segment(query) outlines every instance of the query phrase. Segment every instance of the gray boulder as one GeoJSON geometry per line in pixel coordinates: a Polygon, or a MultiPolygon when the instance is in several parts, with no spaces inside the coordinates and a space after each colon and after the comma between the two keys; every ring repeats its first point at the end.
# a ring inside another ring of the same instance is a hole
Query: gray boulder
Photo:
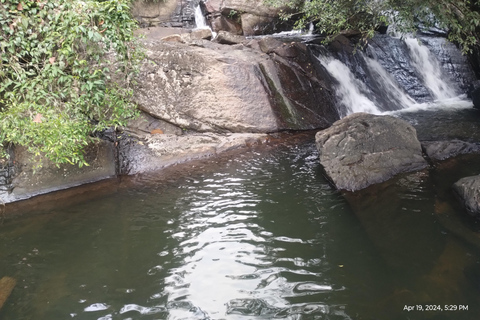
{"type": "Polygon", "coordinates": [[[219,43],[222,44],[232,45],[235,44],[241,44],[246,41],[246,38],[243,36],[235,34],[225,31],[219,31],[216,36],[214,40],[219,43]]]}
{"type": "Polygon", "coordinates": [[[427,163],[423,157],[420,143],[417,139],[415,129],[405,121],[389,116],[379,116],[363,113],[355,113],[336,122],[328,129],[318,132],[316,136],[316,143],[321,163],[328,177],[338,189],[354,191],[362,189],[370,185],[388,180],[398,173],[418,170],[426,167],[427,163]]]}
{"type": "Polygon", "coordinates": [[[455,139],[456,140],[436,141],[426,141],[422,142],[422,147],[425,153],[429,159],[434,161],[443,160],[462,154],[472,153],[476,153],[480,152],[480,144],[463,141],[455,139]]]}
{"type": "Polygon", "coordinates": [[[213,31],[217,32],[222,30],[237,34],[242,34],[246,36],[266,34],[281,31],[292,28],[291,24],[280,19],[279,16],[280,11],[286,11],[290,10],[287,6],[279,7],[270,6],[262,0],[255,1],[235,0],[208,0],[200,3],[209,20],[213,31]]]}
{"type": "Polygon", "coordinates": [[[158,119],[165,121],[181,128],[201,132],[237,132],[266,133],[287,130],[302,130],[328,127],[339,118],[334,102],[334,93],[329,83],[322,81],[324,75],[316,73],[307,47],[302,44],[285,44],[281,42],[276,43],[278,49],[272,48],[269,54],[241,45],[227,46],[201,40],[189,45],[176,42],[146,41],[146,59],[141,68],[134,94],[134,99],[142,110],[158,119]]]}
{"type": "Polygon", "coordinates": [[[459,180],[453,185],[453,190],[455,194],[460,201],[467,210],[474,215],[480,215],[480,175],[476,176],[466,177],[459,180]]]}
{"type": "Polygon", "coordinates": [[[480,214],[480,175],[475,176],[466,177],[459,180],[453,185],[453,189],[455,193],[458,198],[469,212],[475,215],[480,214]]]}

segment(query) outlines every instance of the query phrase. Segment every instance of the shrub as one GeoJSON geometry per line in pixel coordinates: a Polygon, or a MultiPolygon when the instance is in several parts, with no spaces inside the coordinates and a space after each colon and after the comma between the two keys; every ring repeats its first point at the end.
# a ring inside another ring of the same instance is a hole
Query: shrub
{"type": "Polygon", "coordinates": [[[86,165],[82,150],[93,138],[92,133],[111,126],[123,125],[127,119],[135,115],[136,109],[130,100],[132,92],[130,79],[142,56],[133,34],[137,24],[130,15],[130,2],[126,0],[93,1],[59,0],[0,0],[0,145],[6,146],[11,144],[24,146],[35,156],[43,155],[57,164],[66,163],[86,165]]]}

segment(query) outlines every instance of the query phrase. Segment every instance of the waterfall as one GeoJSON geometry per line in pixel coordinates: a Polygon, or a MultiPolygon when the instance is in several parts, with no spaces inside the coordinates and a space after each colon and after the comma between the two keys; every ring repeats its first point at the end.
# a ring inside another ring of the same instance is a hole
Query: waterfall
{"type": "Polygon", "coordinates": [[[444,100],[453,98],[459,95],[458,94],[451,84],[444,80],[439,63],[432,55],[427,47],[420,44],[417,38],[408,38],[404,40],[408,46],[413,64],[422,76],[425,85],[431,93],[435,100],[444,100]]]}
{"type": "Polygon", "coordinates": [[[314,30],[314,24],[315,23],[311,22],[309,24],[309,29],[307,35],[312,35],[314,30]]]}
{"type": "Polygon", "coordinates": [[[338,85],[336,89],[336,94],[339,99],[340,103],[345,109],[342,115],[343,116],[358,112],[365,112],[375,114],[380,114],[381,112],[372,100],[369,99],[366,95],[369,91],[363,83],[354,77],[353,73],[350,70],[344,63],[337,59],[326,57],[318,57],[319,61],[332,76],[334,78],[338,81],[338,85]]]}
{"type": "Polygon", "coordinates": [[[387,98],[391,101],[396,103],[399,107],[399,109],[409,108],[416,104],[416,101],[407,94],[404,91],[391,75],[383,68],[379,62],[371,58],[366,57],[365,60],[368,67],[372,72],[374,79],[382,90],[387,98]]]}
{"type": "Polygon", "coordinates": [[[200,5],[197,5],[195,9],[195,18],[196,28],[199,29],[208,29],[211,28],[207,25],[205,17],[201,9],[200,5]]]}
{"type": "Polygon", "coordinates": [[[333,85],[336,94],[339,112],[342,117],[356,112],[364,112],[377,114],[420,109],[455,108],[471,107],[471,102],[465,100],[465,95],[459,95],[459,88],[456,83],[450,83],[450,74],[446,74],[436,57],[432,54],[427,46],[420,45],[417,39],[413,38],[402,39],[382,35],[374,38],[365,52],[350,53],[346,51],[337,51],[331,54],[324,49],[318,49],[318,60],[335,81],[333,85]]]}

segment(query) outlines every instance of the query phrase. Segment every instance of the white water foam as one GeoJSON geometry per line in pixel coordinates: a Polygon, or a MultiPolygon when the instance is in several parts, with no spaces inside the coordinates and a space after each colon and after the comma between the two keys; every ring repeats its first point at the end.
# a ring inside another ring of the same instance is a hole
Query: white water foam
{"type": "Polygon", "coordinates": [[[364,56],[367,66],[370,72],[378,78],[377,83],[381,86],[387,97],[401,106],[402,110],[382,112],[372,100],[367,97],[369,90],[363,82],[356,78],[347,66],[339,60],[329,57],[318,57],[319,60],[331,75],[337,80],[339,84],[336,90],[336,94],[346,111],[341,114],[342,117],[357,112],[365,112],[375,114],[395,114],[405,112],[413,112],[423,110],[456,109],[462,109],[471,108],[473,105],[471,101],[467,99],[466,95],[458,95],[454,85],[445,80],[439,63],[431,53],[427,47],[420,44],[416,38],[407,38],[405,41],[410,51],[413,65],[422,76],[423,83],[431,93],[434,99],[432,102],[418,103],[406,93],[396,81],[385,69],[378,61],[364,56]]]}
{"type": "Polygon", "coordinates": [[[471,100],[467,100],[467,98],[465,94],[451,98],[442,100],[438,100],[433,102],[421,103],[417,103],[410,106],[404,109],[393,111],[388,111],[383,114],[396,115],[394,114],[413,112],[429,110],[431,111],[438,110],[453,110],[470,109],[474,106],[471,100]]]}
{"type": "Polygon", "coordinates": [[[365,112],[373,114],[380,114],[381,112],[372,100],[371,100],[362,92],[368,92],[366,86],[359,80],[355,78],[353,74],[347,66],[339,60],[333,58],[319,57],[318,59],[331,75],[337,80],[339,84],[336,90],[337,97],[339,98],[341,103],[346,108],[346,114],[341,115],[344,116],[358,112],[365,112]]]}

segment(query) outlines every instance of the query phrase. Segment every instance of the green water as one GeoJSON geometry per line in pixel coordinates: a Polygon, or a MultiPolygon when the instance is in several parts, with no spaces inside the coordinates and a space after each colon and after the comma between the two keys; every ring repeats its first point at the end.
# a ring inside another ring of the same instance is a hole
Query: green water
{"type": "Polygon", "coordinates": [[[480,319],[480,236],[477,223],[466,215],[451,196],[449,186],[456,176],[468,173],[466,168],[478,168],[479,159],[465,157],[463,164],[455,167],[447,163],[432,170],[406,175],[358,194],[344,196],[333,190],[322,176],[313,143],[305,143],[300,146],[286,146],[273,150],[262,150],[228,159],[206,170],[167,182],[153,176],[138,177],[112,195],[40,213],[31,213],[8,220],[0,227],[0,277],[11,276],[17,279],[17,285],[0,313],[1,320],[40,319],[378,319],[480,319]],[[403,309],[418,305],[440,305],[443,311],[408,311],[403,309]],[[468,310],[446,311],[445,304],[468,310]]]}

